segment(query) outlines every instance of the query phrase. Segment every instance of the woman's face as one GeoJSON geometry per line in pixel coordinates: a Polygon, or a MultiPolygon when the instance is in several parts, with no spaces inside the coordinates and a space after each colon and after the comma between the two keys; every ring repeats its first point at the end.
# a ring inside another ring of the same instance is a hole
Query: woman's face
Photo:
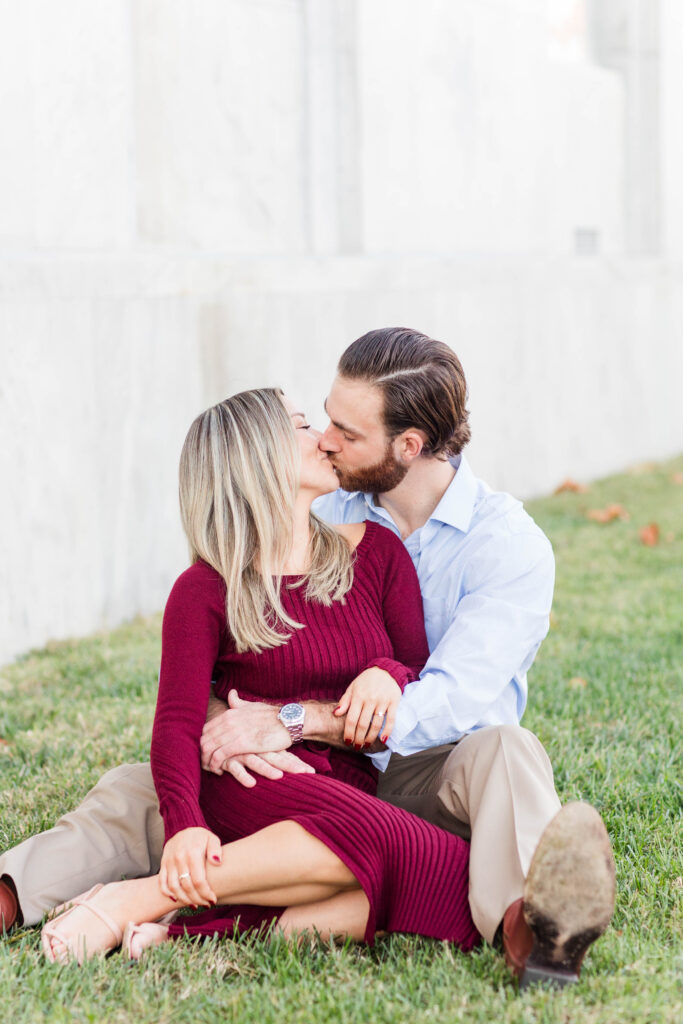
{"type": "Polygon", "coordinates": [[[292,400],[284,395],[283,402],[291,418],[299,446],[301,458],[299,489],[312,492],[315,496],[333,491],[339,487],[338,478],[326,453],[321,451],[318,444],[321,434],[310,426],[305,415],[292,400]]]}

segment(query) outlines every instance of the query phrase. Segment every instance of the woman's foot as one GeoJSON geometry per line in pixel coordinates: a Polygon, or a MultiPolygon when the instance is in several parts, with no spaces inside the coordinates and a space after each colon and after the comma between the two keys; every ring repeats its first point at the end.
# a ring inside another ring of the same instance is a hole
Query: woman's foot
{"type": "Polygon", "coordinates": [[[121,942],[122,932],[118,924],[99,903],[107,903],[106,897],[102,898],[103,885],[96,885],[89,891],[73,900],[69,908],[44,926],[41,933],[41,941],[45,955],[50,962],[63,964],[75,959],[80,964],[96,954],[118,946],[121,942]]]}
{"type": "Polygon", "coordinates": [[[161,897],[154,879],[139,879],[96,886],[87,893],[75,899],[66,910],[45,925],[41,934],[43,949],[47,958],[52,962],[65,963],[75,958],[80,964],[94,956],[116,948],[121,945],[125,923],[132,921],[137,922],[156,919],[167,910],[168,902],[161,897]]]}
{"type": "Polygon", "coordinates": [[[168,925],[159,923],[147,923],[137,924],[129,922],[124,931],[122,943],[122,952],[131,959],[136,961],[140,959],[145,949],[158,945],[168,940],[168,925]]]}

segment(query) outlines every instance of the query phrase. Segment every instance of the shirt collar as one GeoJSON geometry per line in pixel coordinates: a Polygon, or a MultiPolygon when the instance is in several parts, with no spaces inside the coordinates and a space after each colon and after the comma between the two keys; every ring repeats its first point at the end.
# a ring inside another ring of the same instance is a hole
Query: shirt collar
{"type": "MultiPolygon", "coordinates": [[[[461,454],[450,461],[457,471],[454,478],[431,515],[429,519],[447,524],[463,532],[467,532],[472,518],[477,491],[477,481],[465,457],[461,454]]],[[[345,503],[361,497],[374,513],[388,515],[382,507],[375,504],[373,492],[347,492],[344,498],[345,503]]]]}
{"type": "Polygon", "coordinates": [[[467,532],[471,523],[477,492],[477,481],[465,457],[461,455],[450,461],[452,465],[457,469],[456,474],[429,519],[447,524],[463,532],[467,532]]]}

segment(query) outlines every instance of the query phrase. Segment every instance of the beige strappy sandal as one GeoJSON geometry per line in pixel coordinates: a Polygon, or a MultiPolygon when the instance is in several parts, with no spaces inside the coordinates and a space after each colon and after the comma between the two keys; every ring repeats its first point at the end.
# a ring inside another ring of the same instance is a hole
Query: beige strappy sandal
{"type": "Polygon", "coordinates": [[[103,884],[97,884],[88,891],[72,900],[64,911],[45,924],[41,932],[41,942],[44,953],[49,962],[64,964],[76,959],[79,965],[99,953],[105,953],[121,945],[123,933],[118,924],[105,912],[91,902],[93,898],[103,888],[103,884]],[[101,949],[92,950],[88,948],[86,935],[82,933],[75,936],[65,937],[59,932],[59,924],[78,907],[84,907],[100,919],[111,932],[114,938],[112,945],[101,949]],[[56,950],[57,943],[60,948],[56,950]]]}
{"type": "MultiPolygon", "coordinates": [[[[160,944],[168,940],[168,925],[160,922],[137,923],[129,922],[123,932],[122,944],[122,953],[135,961],[139,960],[146,949],[160,944]]],[[[170,918],[175,917],[175,912],[166,916],[170,918]]]]}

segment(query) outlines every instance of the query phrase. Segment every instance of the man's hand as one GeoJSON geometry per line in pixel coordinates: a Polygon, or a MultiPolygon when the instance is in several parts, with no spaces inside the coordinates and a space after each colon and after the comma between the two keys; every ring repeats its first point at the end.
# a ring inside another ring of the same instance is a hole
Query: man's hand
{"type": "Polygon", "coordinates": [[[281,779],[285,773],[297,774],[310,773],[315,773],[315,769],[289,751],[279,751],[270,753],[237,755],[225,762],[223,766],[216,774],[230,773],[242,785],[247,788],[251,788],[256,785],[256,780],[250,772],[272,780],[281,779]]]}
{"type": "Polygon", "coordinates": [[[235,690],[230,690],[228,697],[228,709],[207,721],[204,727],[200,743],[202,768],[221,775],[225,764],[237,755],[271,753],[287,750],[291,745],[291,738],[287,729],[278,719],[278,707],[266,703],[241,700],[235,690]]]}

